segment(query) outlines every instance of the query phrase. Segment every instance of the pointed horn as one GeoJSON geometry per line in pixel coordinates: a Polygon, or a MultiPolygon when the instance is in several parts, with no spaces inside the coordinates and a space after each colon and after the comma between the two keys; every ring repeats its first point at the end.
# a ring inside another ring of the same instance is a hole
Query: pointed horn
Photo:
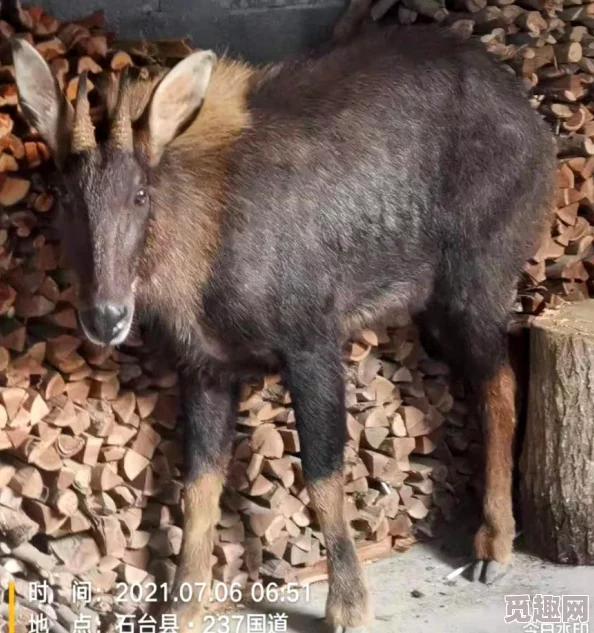
{"type": "Polygon", "coordinates": [[[126,66],[121,72],[120,84],[117,102],[113,114],[110,130],[110,143],[114,146],[126,151],[133,151],[133,135],[130,104],[131,88],[131,83],[130,74],[126,66]]]}
{"type": "Polygon", "coordinates": [[[75,106],[71,145],[71,151],[77,153],[92,149],[96,147],[95,132],[90,113],[90,106],[87,93],[87,71],[84,71],[79,77],[75,106]]]}

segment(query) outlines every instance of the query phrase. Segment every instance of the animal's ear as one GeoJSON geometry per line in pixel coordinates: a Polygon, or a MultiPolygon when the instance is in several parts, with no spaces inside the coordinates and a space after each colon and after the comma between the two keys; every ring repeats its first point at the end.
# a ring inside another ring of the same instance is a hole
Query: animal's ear
{"type": "Polygon", "coordinates": [[[32,45],[25,40],[15,38],[11,40],[16,81],[21,108],[28,121],[40,133],[51,149],[57,162],[61,162],[69,150],[69,139],[73,113],[72,107],[64,96],[56,79],[43,57],[32,45]]]}
{"type": "Polygon", "coordinates": [[[192,54],[177,64],[172,70],[168,72],[158,85],[154,92],[149,106],[148,119],[149,150],[150,160],[153,164],[158,163],[166,146],[173,140],[183,126],[189,122],[202,103],[209,84],[212,71],[216,61],[216,55],[211,51],[199,51],[192,54]]]}

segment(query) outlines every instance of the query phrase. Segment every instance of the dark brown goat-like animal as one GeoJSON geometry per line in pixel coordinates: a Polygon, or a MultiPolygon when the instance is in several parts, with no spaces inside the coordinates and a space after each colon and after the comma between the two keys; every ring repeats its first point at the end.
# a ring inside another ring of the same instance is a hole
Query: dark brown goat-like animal
{"type": "MultiPolygon", "coordinates": [[[[44,60],[27,42],[14,43],[15,72],[23,111],[52,147],[63,182],[62,225],[65,244],[81,283],[80,323],[91,340],[116,345],[125,339],[135,312],[169,340],[179,360],[183,386],[186,442],[185,535],[176,583],[210,582],[210,554],[236,415],[239,380],[253,372],[282,371],[291,391],[301,440],[303,472],[326,539],[330,572],[327,618],[338,632],[365,626],[372,620],[368,591],[344,514],[342,463],[346,427],[341,345],[351,329],[400,308],[413,312],[428,346],[442,354],[475,395],[486,436],[486,483],[483,524],[476,538],[477,570],[487,581],[511,556],[514,527],[511,502],[511,453],[514,424],[514,387],[506,350],[506,334],[518,273],[540,228],[552,198],[554,156],[551,135],[519,93],[519,85],[476,44],[462,43],[437,29],[416,27],[375,33],[320,56],[260,69],[197,51],[166,74],[124,80],[106,99],[112,127],[108,140],[98,142],[93,133],[84,91],[73,108],[65,101],[44,60]]],[[[200,616],[200,605],[178,603],[183,631],[200,616]]]]}

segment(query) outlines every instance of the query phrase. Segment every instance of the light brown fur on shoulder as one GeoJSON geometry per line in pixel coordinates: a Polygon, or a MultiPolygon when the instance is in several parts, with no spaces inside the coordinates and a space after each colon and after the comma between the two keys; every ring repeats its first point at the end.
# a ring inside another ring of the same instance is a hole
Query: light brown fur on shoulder
{"type": "Polygon", "coordinates": [[[227,195],[227,153],[231,144],[250,124],[247,97],[259,71],[243,63],[223,58],[216,63],[204,100],[194,121],[167,148],[160,164],[154,171],[154,182],[151,186],[152,213],[139,272],[138,291],[139,298],[159,307],[163,317],[176,332],[188,340],[201,332],[196,327],[196,320],[200,313],[200,289],[208,278],[211,264],[218,247],[221,223],[227,195]]]}
{"type": "Polygon", "coordinates": [[[219,148],[233,141],[240,132],[250,126],[250,117],[247,107],[247,96],[255,80],[259,74],[258,70],[242,62],[223,57],[219,59],[213,70],[208,89],[198,115],[185,131],[173,141],[168,151],[173,152],[191,147],[199,151],[219,148]]]}

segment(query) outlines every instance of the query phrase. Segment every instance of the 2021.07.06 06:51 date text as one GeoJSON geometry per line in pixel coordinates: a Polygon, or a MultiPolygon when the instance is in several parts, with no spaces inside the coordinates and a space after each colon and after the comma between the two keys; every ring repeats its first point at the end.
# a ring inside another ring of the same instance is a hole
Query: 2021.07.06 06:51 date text
{"type": "Polygon", "coordinates": [[[160,602],[165,603],[174,602],[189,603],[194,601],[202,602],[206,599],[212,603],[224,603],[231,602],[235,603],[250,602],[284,603],[291,604],[299,601],[302,589],[305,601],[309,601],[309,585],[300,586],[296,583],[290,583],[281,586],[275,583],[265,584],[261,582],[255,582],[244,594],[244,589],[238,582],[227,585],[220,583],[215,584],[211,592],[207,591],[210,586],[206,583],[183,583],[173,592],[167,583],[128,584],[120,581],[116,586],[115,602],[148,603],[160,602]]]}

